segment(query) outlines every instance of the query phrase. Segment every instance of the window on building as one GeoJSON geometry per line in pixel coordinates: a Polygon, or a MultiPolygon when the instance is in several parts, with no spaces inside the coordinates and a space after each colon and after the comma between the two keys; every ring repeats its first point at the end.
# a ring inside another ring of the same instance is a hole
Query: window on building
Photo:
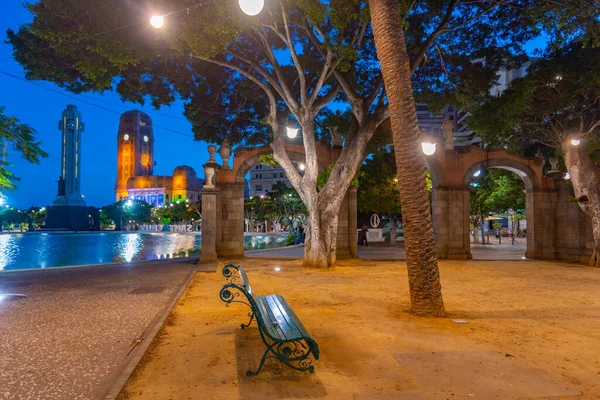
{"type": "Polygon", "coordinates": [[[281,178],[285,178],[285,174],[284,173],[280,173],[279,176],[281,178]]]}
{"type": "Polygon", "coordinates": [[[262,191],[262,185],[256,185],[255,190],[258,191],[262,191]]]}
{"type": "Polygon", "coordinates": [[[178,199],[182,199],[182,195],[180,195],[182,194],[178,195],[178,199]]]}

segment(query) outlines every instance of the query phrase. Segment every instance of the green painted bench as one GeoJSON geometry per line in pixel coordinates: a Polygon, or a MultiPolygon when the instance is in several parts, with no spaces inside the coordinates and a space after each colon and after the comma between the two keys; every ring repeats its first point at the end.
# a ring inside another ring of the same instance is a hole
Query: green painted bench
{"type": "Polygon", "coordinates": [[[242,267],[228,264],[223,267],[222,274],[229,280],[220,291],[220,298],[228,306],[232,303],[243,303],[250,307],[249,320],[248,324],[241,324],[242,330],[250,325],[253,319],[256,319],[260,335],[267,348],[256,371],[247,371],[246,375],[250,377],[259,373],[268,360],[272,365],[272,371],[279,374],[285,365],[297,371],[314,373],[311,356],[312,355],[316,361],[319,357],[319,349],[316,342],[307,331],[298,317],[283,297],[277,294],[265,296],[259,296],[253,291],[246,273],[242,267]]]}

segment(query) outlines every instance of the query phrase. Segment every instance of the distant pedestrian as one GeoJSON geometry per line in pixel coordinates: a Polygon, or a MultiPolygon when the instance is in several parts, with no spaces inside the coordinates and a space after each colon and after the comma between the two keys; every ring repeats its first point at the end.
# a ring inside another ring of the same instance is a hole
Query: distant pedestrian
{"type": "Polygon", "coordinates": [[[366,247],[368,247],[367,234],[368,230],[365,224],[362,228],[359,232],[358,235],[358,244],[362,247],[363,247],[363,243],[366,247]]]}

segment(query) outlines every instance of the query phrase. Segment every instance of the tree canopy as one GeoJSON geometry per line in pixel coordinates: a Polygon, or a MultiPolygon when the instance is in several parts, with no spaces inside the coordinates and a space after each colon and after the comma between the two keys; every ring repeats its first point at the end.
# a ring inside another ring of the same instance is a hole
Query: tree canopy
{"type": "Polygon", "coordinates": [[[552,52],[546,58],[534,61],[529,68],[526,77],[514,80],[506,91],[500,97],[491,97],[473,109],[473,115],[469,120],[469,126],[480,134],[486,142],[494,146],[505,146],[523,140],[537,142],[560,150],[564,143],[572,139],[589,139],[592,149],[598,147],[598,139],[600,132],[600,47],[584,47],[580,42],[552,52]]]}
{"type": "Polygon", "coordinates": [[[14,116],[8,116],[4,113],[5,107],[0,106],[0,144],[2,147],[2,159],[0,165],[0,190],[7,190],[16,189],[15,183],[21,180],[8,169],[13,165],[8,161],[9,149],[13,150],[20,154],[27,162],[39,164],[41,159],[48,157],[48,153],[41,149],[41,142],[36,140],[37,131],[27,124],[23,124],[14,116]]]}

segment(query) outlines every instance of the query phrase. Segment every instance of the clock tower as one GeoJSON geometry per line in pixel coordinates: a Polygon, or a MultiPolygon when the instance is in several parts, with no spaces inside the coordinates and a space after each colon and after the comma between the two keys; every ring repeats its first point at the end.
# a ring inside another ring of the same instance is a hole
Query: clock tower
{"type": "Polygon", "coordinates": [[[146,114],[140,111],[132,110],[121,115],[117,138],[118,149],[117,172],[117,177],[115,189],[116,197],[117,201],[128,197],[127,183],[130,178],[149,176],[153,175],[154,159],[154,138],[151,118],[146,114]]]}

